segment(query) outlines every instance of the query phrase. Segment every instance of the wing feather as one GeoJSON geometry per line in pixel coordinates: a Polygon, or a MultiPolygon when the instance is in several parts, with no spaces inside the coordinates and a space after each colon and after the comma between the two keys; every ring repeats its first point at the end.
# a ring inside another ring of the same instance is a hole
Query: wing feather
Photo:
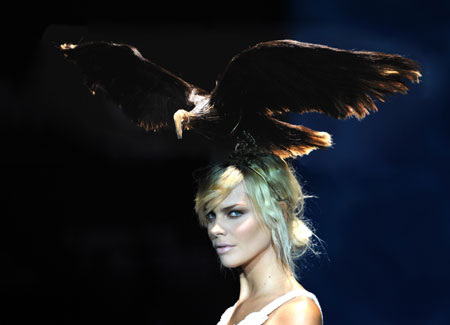
{"type": "Polygon", "coordinates": [[[192,109],[195,105],[188,98],[194,91],[198,94],[206,94],[205,91],[188,83],[170,72],[143,57],[135,47],[125,44],[118,44],[106,42],[91,42],[78,45],[66,44],[60,46],[67,60],[75,62],[82,70],[86,78],[86,83],[93,93],[101,88],[113,102],[121,108],[126,116],[138,125],[148,130],[156,131],[163,127],[174,127],[173,118],[174,113],[180,109],[192,109]]]}
{"type": "MultiPolygon", "coordinates": [[[[289,155],[299,155],[307,153],[314,149],[331,146],[331,137],[323,132],[317,132],[316,138],[321,140],[314,143],[306,139],[303,132],[296,126],[277,120],[278,115],[289,112],[301,113],[318,112],[339,119],[354,117],[360,119],[377,110],[375,100],[384,101],[388,95],[399,93],[404,94],[408,91],[408,82],[418,82],[421,75],[418,63],[399,55],[376,52],[344,50],[316,44],[303,43],[291,40],[280,40],[260,43],[236,55],[227,66],[216,87],[211,93],[210,104],[218,115],[230,117],[235,121],[239,119],[241,129],[251,133],[256,138],[261,138],[262,146],[265,140],[273,144],[279,140],[278,149],[289,155]],[[268,120],[274,122],[273,137],[268,134],[268,120]],[[283,135],[275,131],[281,127],[287,140],[283,140],[283,135]],[[297,140],[297,149],[294,148],[297,140]]],[[[308,133],[312,136],[315,131],[309,129],[308,133]]]]}

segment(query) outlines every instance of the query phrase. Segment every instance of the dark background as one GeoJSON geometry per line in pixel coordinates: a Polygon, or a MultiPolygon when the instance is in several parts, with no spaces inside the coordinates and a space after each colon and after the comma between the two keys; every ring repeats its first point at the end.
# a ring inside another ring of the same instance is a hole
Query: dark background
{"type": "Polygon", "coordinates": [[[424,73],[421,84],[412,86],[408,96],[398,96],[379,106],[380,111],[360,122],[356,120],[338,121],[315,115],[300,116],[297,121],[311,128],[331,132],[336,144],[333,149],[313,153],[296,161],[295,167],[307,192],[318,197],[307,201],[306,216],[311,219],[324,243],[322,256],[301,261],[301,283],[319,297],[327,324],[448,324],[450,320],[449,272],[450,212],[448,200],[449,124],[449,4],[437,1],[275,1],[266,4],[256,1],[143,3],[133,0],[120,3],[90,2],[27,5],[15,4],[2,15],[2,65],[0,83],[0,142],[2,203],[0,290],[0,323],[21,325],[25,321],[37,324],[215,324],[224,310],[238,299],[238,282],[231,273],[221,272],[205,232],[197,224],[193,209],[194,187],[190,173],[211,159],[204,140],[192,134],[179,142],[172,133],[156,135],[135,127],[115,108],[110,106],[99,96],[90,96],[77,69],[63,60],[55,45],[84,40],[104,40],[134,44],[144,56],[198,86],[211,90],[219,73],[234,54],[260,41],[287,38],[349,49],[372,50],[401,54],[420,62],[424,73]]]}

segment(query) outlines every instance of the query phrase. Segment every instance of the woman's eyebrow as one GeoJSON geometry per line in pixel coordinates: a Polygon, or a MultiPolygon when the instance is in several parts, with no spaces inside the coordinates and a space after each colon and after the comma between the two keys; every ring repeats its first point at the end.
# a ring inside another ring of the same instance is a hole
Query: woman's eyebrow
{"type": "Polygon", "coordinates": [[[246,207],[245,203],[238,203],[225,207],[222,208],[221,211],[224,212],[228,211],[238,206],[245,207],[246,207]]]}

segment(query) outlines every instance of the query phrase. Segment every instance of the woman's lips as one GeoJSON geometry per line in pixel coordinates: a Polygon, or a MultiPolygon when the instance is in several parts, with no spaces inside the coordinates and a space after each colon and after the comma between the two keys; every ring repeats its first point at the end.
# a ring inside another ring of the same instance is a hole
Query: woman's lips
{"type": "Polygon", "coordinates": [[[234,246],[232,245],[227,245],[223,246],[217,246],[216,249],[217,252],[220,256],[220,254],[224,254],[231,250],[234,246]]]}

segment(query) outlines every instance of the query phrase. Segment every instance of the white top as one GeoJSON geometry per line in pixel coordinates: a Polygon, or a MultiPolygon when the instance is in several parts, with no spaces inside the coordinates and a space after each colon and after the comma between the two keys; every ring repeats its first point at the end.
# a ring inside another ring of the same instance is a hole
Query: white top
{"type": "MultiPolygon", "coordinates": [[[[323,319],[323,316],[321,308],[317,298],[314,294],[308,291],[299,289],[291,291],[280,297],[274,300],[267,305],[258,312],[253,312],[247,315],[243,320],[238,323],[238,325],[261,325],[268,319],[268,315],[283,304],[292,299],[301,296],[305,296],[313,300],[319,308],[323,319]]],[[[237,304],[237,301],[234,306],[228,308],[223,314],[220,320],[216,325],[228,325],[231,317],[237,304]]]]}

